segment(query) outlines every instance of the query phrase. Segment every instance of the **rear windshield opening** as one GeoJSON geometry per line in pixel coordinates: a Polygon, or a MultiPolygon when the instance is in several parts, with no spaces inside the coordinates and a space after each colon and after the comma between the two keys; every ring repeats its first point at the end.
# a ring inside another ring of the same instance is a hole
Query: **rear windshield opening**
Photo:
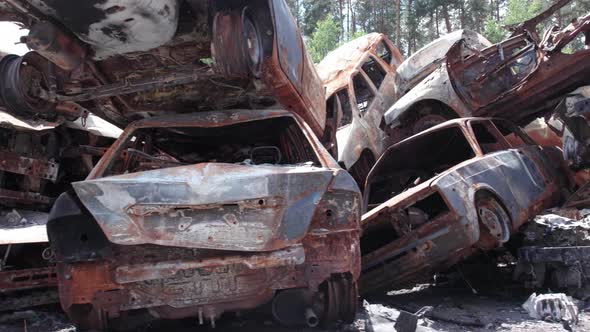
{"type": "Polygon", "coordinates": [[[457,126],[453,126],[422,135],[402,143],[386,152],[375,168],[369,180],[368,201],[368,210],[412,187],[424,182],[442,172],[466,160],[473,158],[475,154],[460,128],[457,126]]]}
{"type": "Polygon", "coordinates": [[[118,156],[111,163],[105,175],[129,173],[162,168],[210,162],[252,165],[319,165],[317,157],[307,138],[293,119],[285,117],[280,118],[248,122],[221,127],[170,127],[142,128],[135,131],[119,151],[118,156]]]}

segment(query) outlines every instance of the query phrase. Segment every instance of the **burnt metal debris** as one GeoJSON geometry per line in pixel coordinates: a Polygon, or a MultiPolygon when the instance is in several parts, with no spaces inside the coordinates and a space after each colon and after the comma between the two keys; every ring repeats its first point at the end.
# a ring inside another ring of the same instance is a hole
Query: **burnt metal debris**
{"type": "MultiPolygon", "coordinates": [[[[493,252],[507,246],[531,219],[546,209],[561,205],[578,212],[588,205],[589,132],[588,109],[590,16],[580,17],[562,30],[552,26],[541,38],[530,28],[569,1],[562,0],[533,19],[513,27],[513,37],[494,45],[476,32],[462,30],[443,36],[404,60],[395,45],[383,34],[371,33],[341,46],[315,66],[311,61],[296,23],[285,1],[131,0],[118,1],[0,0],[0,20],[18,22],[30,30],[21,40],[33,51],[22,56],[6,55],[0,61],[0,255],[0,293],[31,292],[17,301],[1,301],[0,310],[10,310],[57,301],[56,285],[61,307],[80,330],[105,330],[130,320],[193,317],[214,326],[221,314],[258,308],[267,303],[275,319],[285,325],[316,325],[354,320],[358,295],[414,284],[480,253],[493,252]],[[126,129],[120,134],[91,123],[95,115],[126,129]],[[538,119],[526,128],[531,137],[518,128],[538,119]],[[572,42],[583,35],[585,44],[572,42]]],[[[561,289],[585,285],[587,245],[529,243],[519,249],[516,278],[536,288],[547,282],[529,271],[550,271],[561,289]]],[[[406,325],[413,329],[418,317],[413,315],[406,325]]]]}
{"type": "Polygon", "coordinates": [[[57,284],[56,271],[48,241],[45,227],[49,210],[59,194],[67,189],[72,181],[85,179],[100,155],[87,152],[83,149],[100,149],[109,146],[117,136],[120,130],[105,122],[92,116],[86,119],[86,128],[77,123],[70,123],[57,126],[40,125],[36,127],[30,126],[4,112],[0,112],[0,121],[2,125],[0,133],[2,143],[0,147],[0,226],[0,293],[7,297],[17,291],[34,290],[26,295],[16,293],[20,299],[11,305],[10,301],[3,301],[0,311],[17,309],[25,303],[30,306],[58,301],[55,292],[57,284]]]}
{"type": "Polygon", "coordinates": [[[115,4],[102,1],[89,1],[73,4],[69,1],[15,0],[0,3],[0,20],[18,21],[31,30],[21,39],[34,51],[22,56],[7,56],[0,63],[3,88],[1,98],[8,111],[29,120],[37,118],[53,121],[80,117],[87,111],[100,116],[114,124],[123,127],[135,120],[155,115],[235,108],[259,109],[276,103],[302,117],[327,146],[335,139],[334,135],[323,136],[325,129],[335,125],[336,118],[326,118],[324,90],[305,48],[297,25],[284,1],[185,1],[167,0],[154,3],[150,1],[119,1],[115,4]]]}
{"type": "Polygon", "coordinates": [[[459,31],[448,35],[426,46],[399,66],[402,74],[400,79],[403,95],[385,114],[382,126],[398,141],[433,125],[457,117],[481,116],[505,118],[523,126],[536,118],[549,114],[567,93],[589,83],[590,67],[587,62],[590,52],[587,45],[577,49],[572,46],[572,41],[590,31],[590,17],[585,15],[561,30],[554,27],[546,32],[540,42],[526,31],[492,46],[483,36],[473,32],[459,31]]]}

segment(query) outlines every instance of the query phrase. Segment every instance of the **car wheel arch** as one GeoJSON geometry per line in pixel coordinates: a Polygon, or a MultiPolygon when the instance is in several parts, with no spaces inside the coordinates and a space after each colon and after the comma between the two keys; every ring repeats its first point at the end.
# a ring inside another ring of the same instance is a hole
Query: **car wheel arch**
{"type": "MultiPolygon", "coordinates": [[[[445,102],[438,99],[422,99],[413,104],[404,112],[400,118],[400,121],[403,127],[412,128],[418,123],[426,117],[433,117],[433,124],[424,123],[422,130],[427,129],[429,126],[433,126],[448,120],[461,117],[458,111],[445,102]],[[436,116],[440,122],[434,121],[436,116]]],[[[415,135],[417,132],[413,132],[415,135]]]]}
{"type": "Polygon", "coordinates": [[[503,231],[503,238],[502,243],[507,242],[510,237],[514,232],[514,217],[512,211],[508,207],[504,200],[500,198],[501,196],[492,188],[486,185],[476,188],[478,189],[473,190],[471,199],[476,215],[478,219],[478,225],[480,222],[480,213],[478,210],[479,200],[486,199],[490,199],[496,202],[506,215],[507,219],[503,224],[505,228],[503,231]]]}

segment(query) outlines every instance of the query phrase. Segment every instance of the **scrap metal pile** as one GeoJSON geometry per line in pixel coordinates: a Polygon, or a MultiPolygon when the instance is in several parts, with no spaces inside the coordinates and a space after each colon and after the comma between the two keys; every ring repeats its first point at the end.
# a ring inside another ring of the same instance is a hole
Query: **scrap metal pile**
{"type": "MultiPolygon", "coordinates": [[[[350,323],[355,319],[359,295],[412,285],[478,254],[509,247],[535,216],[567,201],[570,209],[589,207],[585,170],[590,164],[590,100],[590,16],[582,17],[562,30],[553,27],[541,37],[525,29],[495,46],[474,31],[457,31],[434,41],[405,60],[395,46],[381,33],[368,34],[338,48],[315,67],[306,51],[297,24],[284,1],[132,0],[110,1],[0,0],[0,20],[17,22],[30,30],[21,40],[32,50],[23,56],[7,55],[0,60],[0,137],[0,294],[0,310],[12,310],[56,301],[56,285],[61,307],[80,330],[105,330],[128,326],[130,321],[194,317],[213,326],[222,314],[269,306],[275,319],[286,326],[350,323]],[[544,134],[535,126],[524,127],[540,116],[544,134]],[[126,129],[122,131],[106,129],[104,120],[126,129]]],[[[567,260],[587,250],[586,243],[546,244],[531,242],[520,248],[518,278],[539,289],[546,281],[525,271],[550,271],[562,288],[587,285],[587,262],[567,260]]]]}

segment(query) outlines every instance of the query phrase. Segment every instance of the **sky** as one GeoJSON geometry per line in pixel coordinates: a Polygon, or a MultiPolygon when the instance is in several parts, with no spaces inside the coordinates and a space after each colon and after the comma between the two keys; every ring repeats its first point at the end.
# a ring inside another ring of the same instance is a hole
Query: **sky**
{"type": "Polygon", "coordinates": [[[21,36],[24,36],[28,34],[28,29],[21,30],[19,26],[14,23],[10,22],[0,22],[0,33],[2,37],[0,39],[0,51],[5,53],[12,54],[22,55],[29,51],[25,44],[19,44],[15,45],[15,43],[19,42],[21,36]]]}

